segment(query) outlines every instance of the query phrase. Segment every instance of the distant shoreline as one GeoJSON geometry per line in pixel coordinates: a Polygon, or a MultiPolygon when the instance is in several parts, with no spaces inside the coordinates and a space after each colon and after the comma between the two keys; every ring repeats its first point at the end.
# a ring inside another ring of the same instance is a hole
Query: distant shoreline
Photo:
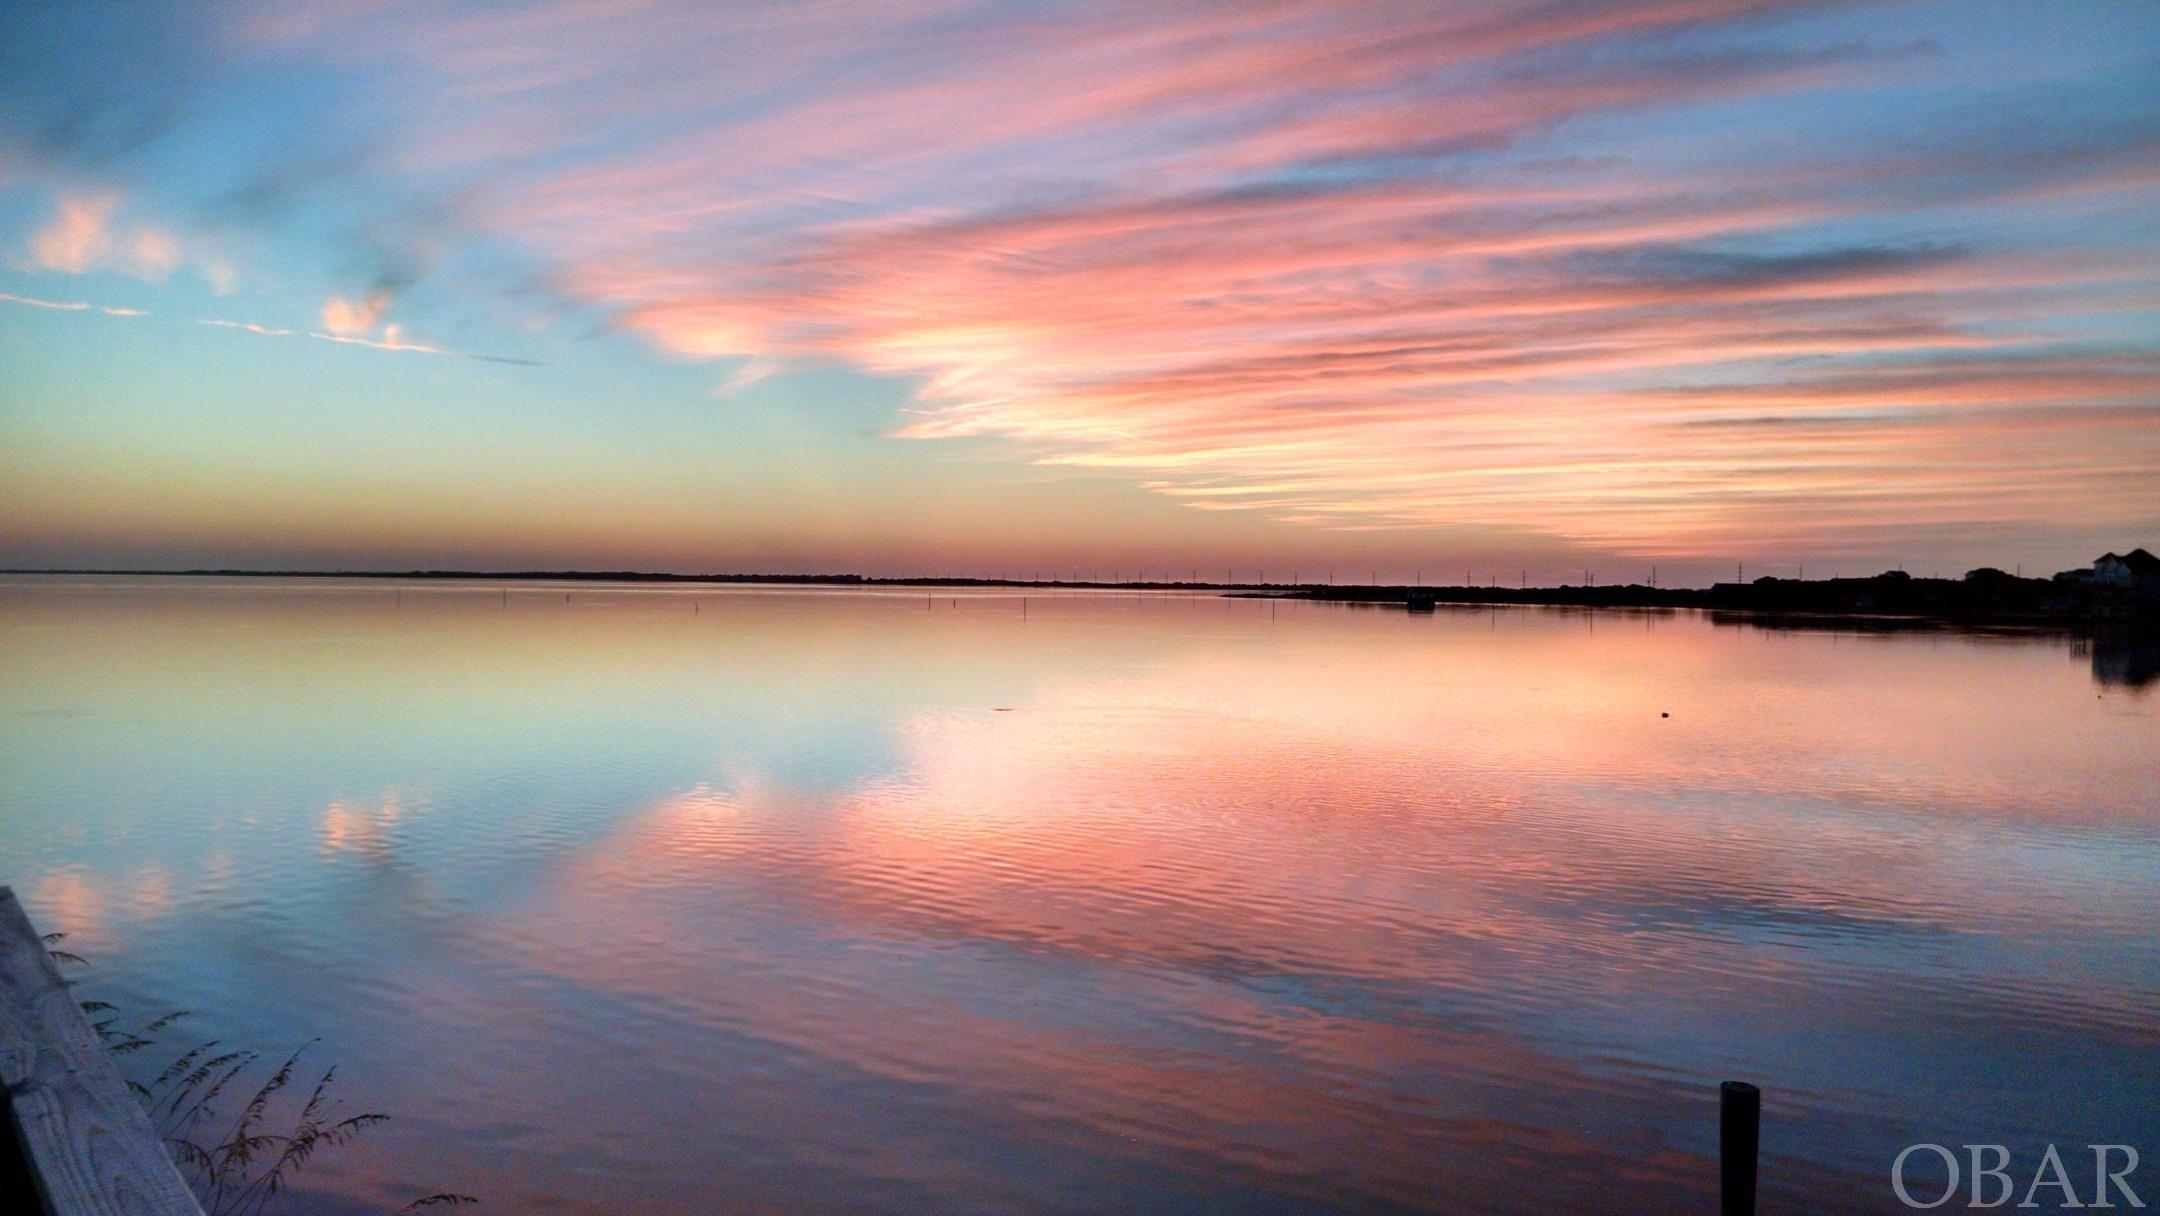
{"type": "Polygon", "coordinates": [[[1179,580],[1039,579],[951,576],[879,576],[827,573],[679,573],[640,571],[538,570],[492,571],[415,569],[398,571],[333,570],[0,568],[0,575],[352,579],[419,581],[524,581],[721,584],[782,584],[892,586],[1067,588],[1131,590],[1192,590],[1267,595],[1370,600],[1399,599],[1409,594],[1459,593],[1487,603],[1495,595],[1605,594],[1640,589],[1678,597],[1706,595],[1706,590],[1682,588],[1657,589],[1625,586],[1531,588],[1524,590],[1467,586],[1314,583],[1310,582],[1179,580]]]}
{"type": "Polygon", "coordinates": [[[1285,598],[1376,607],[1397,606],[1419,613],[1449,606],[1517,605],[1625,609],[1691,609],[1896,626],[1899,621],[2060,629],[2094,625],[2146,627],[2160,623],[2151,597],[2113,595],[2058,580],[2026,579],[1991,571],[1961,579],[1917,578],[1894,571],[1870,577],[1805,580],[1765,577],[1746,583],[1719,583],[1707,588],[1656,587],[1640,584],[1528,587],[1127,580],[1040,580],[925,576],[885,577],[854,574],[678,573],[639,571],[515,571],[403,570],[280,571],[235,569],[115,570],[73,569],[0,569],[0,575],[198,578],[333,579],[396,581],[548,582],[693,585],[763,585],[1193,591],[1247,598],[1285,598]]]}
{"type": "Polygon", "coordinates": [[[878,576],[825,573],[709,573],[689,574],[641,571],[608,571],[328,570],[291,571],[234,569],[46,569],[0,568],[0,575],[350,579],[417,581],[503,581],[686,584],[773,584],[860,586],[1017,587],[1135,590],[1171,590],[1295,594],[1310,590],[1386,590],[1342,585],[1256,581],[1048,579],[989,578],[956,576],[878,576]]]}

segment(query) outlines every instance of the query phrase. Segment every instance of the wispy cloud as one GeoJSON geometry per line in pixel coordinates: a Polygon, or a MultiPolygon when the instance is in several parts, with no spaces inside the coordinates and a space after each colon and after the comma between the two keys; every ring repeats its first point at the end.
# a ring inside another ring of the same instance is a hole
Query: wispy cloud
{"type": "MultiPolygon", "coordinates": [[[[1767,535],[1815,546],[1855,545],[1887,515],[1922,526],[1970,513],[1984,484],[1994,513],[2131,517],[2122,469],[2154,490],[2155,443],[2096,422],[2093,411],[2160,389],[2152,347],[2066,342],[2062,317],[2121,315],[2155,305],[2154,281],[2061,240],[2012,235],[2010,205],[2091,206],[2081,180],[2152,195],[2156,183],[2123,172],[2160,148],[2160,119],[2146,106],[2106,129],[2006,123],[1918,158],[1891,144],[1843,157],[1750,152],[1660,120],[1750,98],[1803,94],[1831,108],[1934,64],[1934,42],[1797,33],[1825,4],[1700,0],[1510,7],[1471,3],[1082,6],[969,14],[935,2],[721,12],[665,2],[628,7],[567,2],[442,16],[426,6],[392,4],[355,23],[331,5],[287,12],[256,36],[357,60],[412,52],[428,88],[485,105],[419,136],[407,154],[431,164],[485,164],[510,184],[467,199],[473,223],[545,258],[561,291],[614,309],[619,323],[682,355],[743,360],[716,392],[725,396],[789,357],[834,358],[921,384],[900,436],[1004,438],[1041,463],[1118,471],[1199,509],[1252,511],[1325,528],[1498,525],[1647,553],[1704,551],[1767,535]],[[1839,408],[1841,428],[1715,423],[1839,408]],[[2033,427],[2053,420],[2048,466],[2030,472],[2033,427]],[[2010,398],[2065,411],[2008,422],[1996,411],[2010,398]],[[1632,146],[1627,124],[1660,131],[1663,148],[1632,146]],[[1911,446],[1915,413],[1929,419],[1927,449],[1911,446]]],[[[366,329],[356,308],[332,332],[366,329]]]]}
{"type": "MultiPolygon", "coordinates": [[[[713,6],[684,0],[552,0],[518,5],[315,2],[241,11],[217,52],[309,63],[334,84],[334,117],[366,132],[371,190],[311,201],[337,217],[339,286],[305,336],[383,350],[480,358],[404,337],[418,283],[480,253],[518,262],[545,291],[677,355],[731,361],[719,397],[786,367],[835,362],[913,382],[899,437],[993,439],[1028,461],[1115,473],[1200,511],[1245,511],[1316,528],[1501,528],[1641,554],[1866,549],[1890,526],[1927,537],[1985,518],[1996,529],[2160,525],[2160,435],[2124,422],[2160,388],[2160,279],[2148,214],[2160,205],[2160,116],[2149,63],[2124,50],[2150,18],[2101,5],[2003,13],[1993,30],[1938,29],[1901,7],[1802,0],[1581,0],[1536,6],[1472,0],[957,4],[950,0],[713,6]]],[[[219,196],[232,218],[296,213],[306,184],[354,173],[353,142],[322,139],[219,196]]],[[[113,206],[88,194],[56,217],[44,246],[54,267],[121,255],[113,206]]]]}
{"type": "Polygon", "coordinates": [[[50,310],[76,312],[97,312],[106,315],[122,317],[140,317],[150,315],[146,310],[125,307],[94,305],[86,302],[72,301],[56,301],[33,297],[0,292],[0,302],[4,302],[50,310]]]}
{"type": "Polygon", "coordinates": [[[209,326],[243,331],[259,335],[277,337],[298,336],[301,331],[284,328],[269,327],[254,323],[220,319],[201,319],[198,323],[209,326]]]}
{"type": "Polygon", "coordinates": [[[303,337],[345,345],[377,350],[447,356],[469,360],[520,366],[542,366],[537,360],[479,354],[406,340],[397,325],[385,326],[378,338],[357,334],[283,328],[226,319],[204,318],[199,323],[208,326],[272,337],[303,337]]]}
{"type": "Polygon", "coordinates": [[[381,350],[450,356],[470,360],[522,366],[539,366],[538,361],[518,358],[471,353],[407,340],[402,336],[400,326],[385,326],[379,337],[370,337],[351,333],[309,332],[307,336],[321,340],[381,350]]]}
{"type": "Polygon", "coordinates": [[[54,301],[5,293],[0,293],[0,301],[52,310],[67,311],[82,311],[90,309],[94,306],[84,302],[66,302],[54,301]]]}
{"type": "Polygon", "coordinates": [[[729,398],[749,387],[772,377],[783,369],[779,360],[763,358],[751,358],[743,361],[723,380],[713,390],[714,397],[729,398]]]}

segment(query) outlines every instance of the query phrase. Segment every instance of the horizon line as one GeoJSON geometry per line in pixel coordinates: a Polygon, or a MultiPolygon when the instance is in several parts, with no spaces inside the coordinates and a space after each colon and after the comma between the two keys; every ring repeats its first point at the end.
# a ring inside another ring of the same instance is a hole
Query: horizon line
{"type": "MultiPolygon", "coordinates": [[[[1838,575],[1814,579],[1764,574],[1756,578],[1696,585],[1633,581],[1597,582],[1589,569],[1582,583],[1529,584],[1525,578],[1512,587],[1502,583],[1350,582],[1266,579],[1220,581],[1203,579],[1035,578],[949,575],[879,576],[848,572],[682,572],[625,570],[483,570],[448,568],[290,570],[200,567],[177,569],[61,567],[4,567],[0,576],[307,578],[621,582],[652,583],[758,583],[779,584],[1058,587],[1189,590],[1315,589],[1319,588],[1424,591],[1610,590],[1632,588],[1653,591],[1706,591],[1719,587],[1761,581],[1815,583],[1867,581],[1887,577],[1956,583],[1966,576],[1915,575],[1898,566],[1867,575],[1838,575]]],[[[2032,582],[2050,582],[2050,575],[2031,577],[1998,573],[2032,582]]],[[[1967,574],[1997,568],[1982,565],[1967,574]]]]}

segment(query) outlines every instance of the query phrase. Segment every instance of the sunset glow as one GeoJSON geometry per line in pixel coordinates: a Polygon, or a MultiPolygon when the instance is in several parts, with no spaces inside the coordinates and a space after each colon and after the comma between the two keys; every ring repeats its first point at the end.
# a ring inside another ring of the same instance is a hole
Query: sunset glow
{"type": "Polygon", "coordinates": [[[2071,566],[2160,532],[2160,11],[2144,2],[2013,5],[1655,0],[1042,4],[901,0],[724,5],[652,0],[458,5],[381,0],[363,4],[8,5],[0,26],[0,565],[554,566],[950,573],[1356,567],[1360,576],[1633,577],[1657,561],[1677,580],[1757,568],[2071,566]]]}

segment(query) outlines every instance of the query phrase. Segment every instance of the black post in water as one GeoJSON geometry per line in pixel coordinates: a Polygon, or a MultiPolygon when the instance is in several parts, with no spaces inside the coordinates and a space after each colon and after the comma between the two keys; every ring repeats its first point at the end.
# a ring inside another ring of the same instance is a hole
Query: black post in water
{"type": "Polygon", "coordinates": [[[1755,1216],[1756,1204],[1761,1095],[1757,1086],[1742,1082],[1727,1081],[1721,1084],[1720,1145],[1722,1216],[1755,1216]]]}

